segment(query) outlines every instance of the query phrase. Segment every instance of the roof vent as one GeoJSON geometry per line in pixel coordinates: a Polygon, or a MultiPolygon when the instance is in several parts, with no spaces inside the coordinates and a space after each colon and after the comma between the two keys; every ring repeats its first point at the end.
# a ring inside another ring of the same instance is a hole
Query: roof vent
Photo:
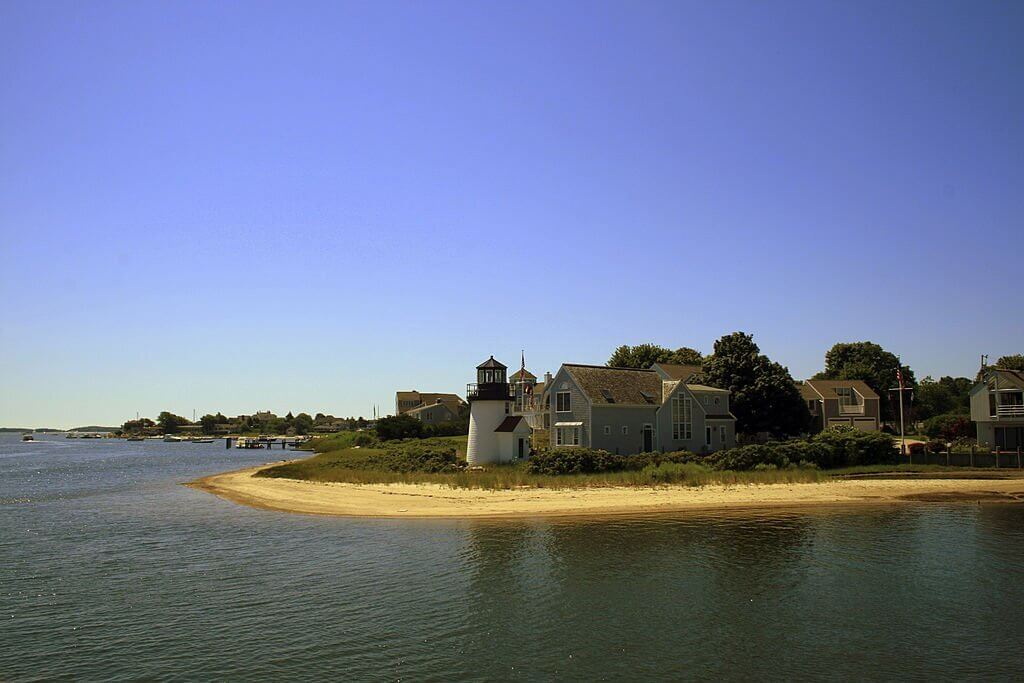
{"type": "Polygon", "coordinates": [[[640,390],[640,393],[644,399],[646,403],[650,404],[654,403],[654,395],[644,390],[640,390]]]}
{"type": "Polygon", "coordinates": [[[608,389],[600,389],[603,396],[608,403],[615,403],[615,400],[611,393],[608,389]]]}

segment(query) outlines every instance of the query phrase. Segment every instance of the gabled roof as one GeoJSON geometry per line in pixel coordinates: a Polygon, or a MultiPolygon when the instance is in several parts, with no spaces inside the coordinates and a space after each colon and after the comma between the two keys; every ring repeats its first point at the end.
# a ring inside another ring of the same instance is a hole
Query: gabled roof
{"type": "Polygon", "coordinates": [[[519,380],[521,375],[524,380],[536,380],[536,376],[531,373],[527,370],[519,369],[509,377],[510,381],[514,382],[519,380]]]}
{"type": "Polygon", "coordinates": [[[634,406],[639,405],[660,405],[662,398],[662,381],[659,375],[652,370],[646,370],[575,364],[564,364],[563,366],[594,405],[634,406]],[[604,392],[608,393],[612,400],[607,399],[604,392]]]}
{"type": "Polygon", "coordinates": [[[1004,368],[990,367],[985,369],[984,381],[991,382],[993,378],[997,376],[1001,388],[1009,388],[1011,387],[1024,390],[1024,372],[1004,368]]]}
{"type": "Polygon", "coordinates": [[[519,424],[524,418],[521,416],[508,416],[495,428],[494,432],[513,432],[519,424]]]}
{"type": "MultiPolygon", "coordinates": [[[[836,388],[851,388],[855,390],[866,399],[879,399],[878,395],[862,380],[824,380],[811,379],[805,380],[805,384],[810,386],[821,398],[828,399],[837,399],[839,398],[835,391],[836,388]]],[[[819,397],[817,396],[812,396],[811,399],[819,397]]],[[[803,390],[801,392],[803,396],[803,390]]]]}
{"type": "Polygon", "coordinates": [[[452,407],[444,402],[437,402],[435,403],[421,405],[406,411],[406,414],[415,415],[427,411],[427,410],[439,407],[443,408],[450,414],[454,415],[456,413],[450,408],[452,407]]]}
{"type": "Polygon", "coordinates": [[[497,368],[506,369],[506,366],[499,362],[494,359],[493,354],[490,358],[483,363],[477,366],[477,369],[497,368]]]}
{"type": "Polygon", "coordinates": [[[729,390],[706,385],[687,383],[686,387],[694,392],[705,392],[729,394],[729,390]]]}
{"type": "Polygon", "coordinates": [[[691,376],[700,374],[703,368],[698,365],[689,365],[660,363],[656,363],[651,366],[656,366],[660,369],[672,380],[680,380],[685,381],[691,378],[691,376]]]}

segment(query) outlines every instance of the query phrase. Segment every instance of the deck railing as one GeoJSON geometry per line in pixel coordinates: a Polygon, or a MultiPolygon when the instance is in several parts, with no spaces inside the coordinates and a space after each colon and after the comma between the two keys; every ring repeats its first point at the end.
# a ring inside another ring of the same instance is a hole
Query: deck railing
{"type": "Polygon", "coordinates": [[[998,405],[996,408],[996,416],[1001,417],[1024,418],[1024,405],[1018,404],[1009,404],[1005,405],[998,405]]]}
{"type": "Polygon", "coordinates": [[[847,415],[862,415],[865,411],[865,406],[862,402],[861,404],[845,404],[847,405],[840,404],[839,410],[840,414],[847,415]]]}

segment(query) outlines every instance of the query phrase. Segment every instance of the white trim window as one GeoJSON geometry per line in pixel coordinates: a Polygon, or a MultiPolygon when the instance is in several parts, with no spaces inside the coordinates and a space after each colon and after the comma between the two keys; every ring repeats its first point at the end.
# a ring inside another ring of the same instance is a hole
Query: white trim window
{"type": "Polygon", "coordinates": [[[680,440],[687,440],[692,438],[692,402],[690,398],[676,396],[671,399],[672,411],[673,439],[680,440]]]}
{"type": "Polygon", "coordinates": [[[621,429],[623,435],[628,437],[629,431],[628,425],[623,425],[621,429]]]}
{"type": "Polygon", "coordinates": [[[706,445],[710,447],[712,444],[712,426],[706,426],[705,434],[706,440],[706,445]]]}
{"type": "Polygon", "coordinates": [[[562,447],[565,446],[578,446],[580,442],[579,427],[556,427],[555,433],[556,437],[556,446],[562,447]]]}
{"type": "Polygon", "coordinates": [[[611,433],[611,426],[606,424],[603,428],[604,435],[610,435],[611,433]]]}
{"type": "Polygon", "coordinates": [[[571,412],[571,396],[569,391],[556,392],[556,412],[571,412]]]}

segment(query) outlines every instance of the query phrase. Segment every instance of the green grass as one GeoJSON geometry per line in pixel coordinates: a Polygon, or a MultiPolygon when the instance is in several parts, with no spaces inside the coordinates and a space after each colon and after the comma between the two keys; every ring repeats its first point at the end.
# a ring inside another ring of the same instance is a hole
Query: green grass
{"type": "MultiPolygon", "coordinates": [[[[256,476],[328,482],[343,482],[368,484],[391,483],[429,483],[455,488],[501,490],[520,488],[540,488],[555,489],[628,486],[632,487],[673,485],[702,486],[712,484],[736,485],[743,484],[800,483],[823,481],[829,478],[827,474],[812,468],[797,468],[756,471],[717,471],[695,464],[664,463],[636,471],[565,475],[538,475],[527,472],[523,464],[491,466],[481,471],[463,471],[447,473],[396,472],[367,468],[371,461],[383,455],[383,448],[344,448],[321,453],[305,460],[264,468],[256,476]]],[[[466,437],[438,437],[429,441],[457,442],[464,450],[466,437]]]]}

